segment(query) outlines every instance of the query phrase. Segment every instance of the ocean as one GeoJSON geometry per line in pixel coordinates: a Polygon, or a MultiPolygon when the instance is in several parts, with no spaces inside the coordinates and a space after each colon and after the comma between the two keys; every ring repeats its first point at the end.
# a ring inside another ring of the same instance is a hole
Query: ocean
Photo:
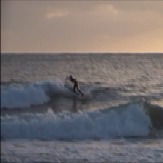
{"type": "Polygon", "coordinates": [[[53,54],[37,53],[38,54],[27,53],[17,54],[13,53],[1,54],[1,161],[4,162],[110,162],[163,162],[163,62],[163,53],[143,53],[139,54],[121,53],[58,53],[53,54]],[[83,97],[78,93],[75,94],[72,90],[73,85],[64,79],[71,75],[79,81],[80,90],[84,93],[83,97]]]}

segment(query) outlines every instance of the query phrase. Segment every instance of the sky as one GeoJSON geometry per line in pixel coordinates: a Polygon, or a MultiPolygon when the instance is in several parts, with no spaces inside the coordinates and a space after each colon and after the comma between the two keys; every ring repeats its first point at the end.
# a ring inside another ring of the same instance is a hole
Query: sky
{"type": "Polygon", "coordinates": [[[152,0],[148,1],[144,0],[144,1],[134,0],[127,1],[121,0],[117,1],[107,0],[104,1],[100,0],[93,1],[93,0],[82,1],[76,0],[72,1],[68,0],[46,0],[1,0],[1,52],[39,52],[43,53],[74,52],[163,52],[163,1],[152,0]]]}

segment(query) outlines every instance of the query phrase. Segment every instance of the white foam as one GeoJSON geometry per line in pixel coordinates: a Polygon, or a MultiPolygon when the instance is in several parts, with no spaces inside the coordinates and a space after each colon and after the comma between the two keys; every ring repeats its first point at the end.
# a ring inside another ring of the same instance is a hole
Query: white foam
{"type": "Polygon", "coordinates": [[[101,111],[91,111],[76,113],[63,113],[55,114],[51,112],[41,115],[42,114],[23,116],[25,117],[8,117],[2,118],[1,125],[1,134],[3,138],[15,138],[38,139],[90,139],[95,138],[106,139],[111,137],[132,136],[147,136],[149,133],[152,125],[149,117],[146,112],[142,103],[136,103],[134,104],[129,104],[118,108],[110,109],[105,109],[101,111]]]}
{"type": "Polygon", "coordinates": [[[133,139],[133,142],[130,138],[129,142],[127,139],[115,139],[96,141],[92,140],[80,141],[54,141],[28,140],[24,140],[9,140],[1,141],[1,161],[4,162],[28,163],[39,162],[52,162],[59,163],[63,162],[74,163],[86,163],[84,162],[99,163],[104,162],[108,163],[113,162],[120,163],[133,162],[133,159],[136,163],[142,162],[149,163],[147,162],[154,163],[162,163],[163,157],[163,151],[162,153],[163,145],[163,139],[133,139]]]}
{"type": "Polygon", "coordinates": [[[6,87],[6,86],[1,88],[1,107],[12,108],[19,108],[30,107],[30,105],[42,104],[48,101],[49,99],[47,92],[52,91],[56,91],[54,92],[61,91],[66,91],[64,87],[63,83],[55,81],[56,82],[52,82],[48,81],[50,82],[41,82],[25,85],[10,85],[6,87]]]}

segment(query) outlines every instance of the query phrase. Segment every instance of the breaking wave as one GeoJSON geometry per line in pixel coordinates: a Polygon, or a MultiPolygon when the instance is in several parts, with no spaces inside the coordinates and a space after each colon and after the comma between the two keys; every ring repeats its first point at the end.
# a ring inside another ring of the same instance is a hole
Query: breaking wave
{"type": "MultiPolygon", "coordinates": [[[[139,102],[129,103],[125,105],[121,105],[117,107],[107,108],[94,111],[88,106],[83,106],[88,108],[83,109],[84,111],[79,110],[75,113],[69,112],[64,112],[54,113],[50,107],[49,112],[45,114],[37,113],[32,113],[23,115],[15,116],[9,116],[9,115],[1,117],[1,138],[8,139],[15,139],[19,138],[30,139],[97,139],[106,139],[114,137],[142,136],[148,136],[154,128],[158,129],[163,127],[163,109],[159,106],[148,103],[144,101],[139,102]]],[[[54,95],[53,99],[54,98],[60,96],[60,97],[73,98],[73,93],[60,81],[46,81],[48,82],[26,83],[15,83],[5,84],[1,85],[1,108],[7,108],[11,109],[18,108],[26,108],[32,105],[41,105],[50,101],[52,96],[54,95]]],[[[109,92],[108,93],[103,83],[93,83],[97,86],[92,85],[92,82],[87,89],[86,83],[83,83],[82,90],[85,88],[89,92],[91,92],[92,96],[99,93],[98,99],[103,99],[100,93],[104,93],[106,96],[106,100],[108,100],[108,94],[114,95],[114,89],[109,88],[109,92]]]]}
{"type": "Polygon", "coordinates": [[[18,116],[6,116],[1,118],[1,138],[8,139],[15,139],[19,138],[26,139],[43,139],[47,140],[54,139],[105,139],[117,137],[138,136],[148,136],[150,133],[153,125],[148,111],[144,103],[140,102],[138,103],[133,103],[124,105],[114,108],[106,108],[102,110],[94,111],[79,112],[77,113],[65,112],[54,114],[50,108],[49,109],[48,113],[44,114],[33,114],[18,116]]]}
{"type": "Polygon", "coordinates": [[[46,82],[41,82],[26,84],[13,84],[5,85],[1,86],[1,108],[24,108],[29,107],[32,105],[36,105],[43,104],[49,101],[50,99],[50,97],[49,97],[52,92],[57,94],[61,93],[66,95],[67,93],[71,94],[69,90],[68,89],[64,87],[64,83],[57,81],[48,81],[46,82]]]}

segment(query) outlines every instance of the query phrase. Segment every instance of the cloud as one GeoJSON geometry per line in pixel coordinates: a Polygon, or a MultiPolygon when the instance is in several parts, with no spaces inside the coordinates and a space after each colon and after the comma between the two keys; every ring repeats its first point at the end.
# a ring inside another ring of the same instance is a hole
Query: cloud
{"type": "Polygon", "coordinates": [[[118,9],[114,8],[116,7],[111,4],[101,4],[97,6],[95,12],[103,14],[107,14],[108,16],[108,14],[113,16],[114,15],[118,15],[119,11],[118,13],[118,9]]]}
{"type": "MultiPolygon", "coordinates": [[[[52,52],[63,51],[110,51],[131,50],[131,46],[135,50],[143,50],[143,46],[140,48],[142,44],[154,44],[154,40],[160,45],[159,42],[163,42],[162,34],[160,29],[163,29],[162,8],[161,2],[146,2],[110,1],[68,1],[70,2],[62,1],[2,1],[3,6],[2,7],[1,31],[2,37],[2,51],[48,51],[52,52]]],[[[144,46],[144,49],[148,49],[148,46],[144,46]]],[[[149,49],[152,50],[152,45],[149,49]]],[[[156,44],[154,49],[156,50],[156,44]]]]}
{"type": "Polygon", "coordinates": [[[51,11],[53,12],[49,12],[46,14],[46,18],[50,19],[59,17],[63,17],[69,14],[68,13],[67,11],[51,11]]]}

